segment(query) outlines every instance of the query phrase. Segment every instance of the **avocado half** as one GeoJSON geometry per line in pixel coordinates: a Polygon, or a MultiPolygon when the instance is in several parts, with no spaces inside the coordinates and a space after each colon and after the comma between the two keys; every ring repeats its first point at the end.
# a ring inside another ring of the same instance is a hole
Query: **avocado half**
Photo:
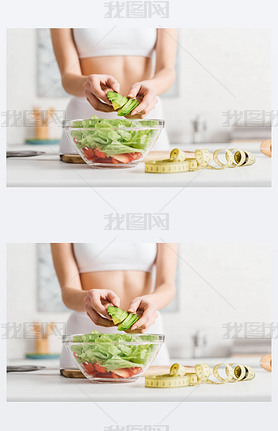
{"type": "Polygon", "coordinates": [[[129,329],[135,322],[139,320],[139,316],[138,318],[137,314],[129,313],[125,320],[118,325],[118,330],[121,331],[125,331],[129,329]]]}
{"type": "Polygon", "coordinates": [[[126,311],[122,310],[117,307],[113,306],[108,306],[107,309],[107,311],[112,318],[114,324],[116,325],[120,323],[125,320],[128,315],[128,314],[126,311]]]}
{"type": "Polygon", "coordinates": [[[107,97],[111,102],[114,110],[116,110],[122,107],[128,102],[128,98],[116,92],[110,91],[107,92],[107,97]]]}
{"type": "Polygon", "coordinates": [[[130,114],[133,109],[140,104],[139,103],[136,99],[128,99],[128,100],[124,106],[118,110],[118,116],[124,116],[130,114]]]}
{"type": "Polygon", "coordinates": [[[132,110],[137,106],[139,105],[139,103],[136,99],[130,98],[128,98],[116,92],[108,91],[107,94],[108,99],[111,101],[114,110],[118,110],[117,112],[119,116],[124,116],[129,115],[132,110]]]}
{"type": "Polygon", "coordinates": [[[108,306],[107,308],[107,312],[111,315],[114,325],[118,325],[118,330],[120,331],[124,331],[129,329],[135,322],[139,320],[139,316],[136,315],[138,314],[133,313],[129,313],[117,307],[113,306],[108,306]]]}

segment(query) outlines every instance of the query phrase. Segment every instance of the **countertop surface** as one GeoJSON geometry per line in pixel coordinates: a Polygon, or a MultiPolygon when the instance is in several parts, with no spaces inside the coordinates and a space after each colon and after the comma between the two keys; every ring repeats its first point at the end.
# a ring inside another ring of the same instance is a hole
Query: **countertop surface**
{"type": "Polygon", "coordinates": [[[87,165],[78,165],[63,163],[59,158],[58,145],[9,145],[8,150],[22,151],[20,150],[45,151],[44,155],[32,157],[15,157],[7,159],[7,187],[121,187],[125,186],[132,187],[254,187],[271,187],[271,159],[260,152],[258,143],[245,143],[225,144],[210,144],[179,146],[178,147],[188,151],[193,151],[197,148],[207,148],[212,152],[219,148],[228,148],[235,147],[253,152],[256,158],[255,164],[251,166],[232,169],[226,169],[217,171],[204,169],[199,171],[173,174],[152,174],[144,172],[144,162],[133,168],[124,169],[110,168],[91,168],[87,165]]]}
{"type": "Polygon", "coordinates": [[[205,362],[212,366],[220,362],[236,362],[253,367],[257,376],[251,381],[241,382],[219,385],[204,384],[191,387],[169,389],[145,388],[144,383],[145,379],[141,377],[136,383],[102,384],[95,384],[85,379],[69,379],[60,375],[57,361],[45,361],[25,360],[9,361],[9,365],[44,365],[48,368],[43,370],[32,372],[7,373],[7,401],[49,401],[108,402],[166,402],[227,401],[247,401],[259,401],[263,402],[271,401],[271,373],[266,371],[259,366],[259,358],[247,358],[238,358],[189,359],[183,360],[179,359],[178,362],[188,365],[205,362]]]}

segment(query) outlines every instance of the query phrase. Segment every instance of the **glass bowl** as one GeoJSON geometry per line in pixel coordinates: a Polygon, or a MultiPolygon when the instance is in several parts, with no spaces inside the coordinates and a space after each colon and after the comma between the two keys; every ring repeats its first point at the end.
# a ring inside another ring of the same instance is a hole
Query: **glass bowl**
{"type": "Polygon", "coordinates": [[[66,135],[79,154],[88,165],[92,167],[120,168],[136,166],[149,152],[157,140],[165,124],[164,120],[140,120],[118,119],[107,119],[93,118],[86,120],[80,120],[64,121],[63,125],[66,135]]]}
{"type": "Polygon", "coordinates": [[[91,381],[97,383],[105,382],[114,383],[127,383],[136,381],[146,370],[150,366],[164,342],[165,336],[158,334],[138,334],[134,335],[126,334],[100,334],[102,335],[90,334],[86,335],[76,334],[78,335],[63,336],[63,342],[67,351],[77,366],[86,377],[91,381]]]}

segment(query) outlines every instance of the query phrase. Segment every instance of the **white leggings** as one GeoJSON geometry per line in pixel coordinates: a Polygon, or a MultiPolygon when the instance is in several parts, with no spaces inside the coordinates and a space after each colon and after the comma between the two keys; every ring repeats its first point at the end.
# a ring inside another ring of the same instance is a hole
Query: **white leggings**
{"type": "MultiPolygon", "coordinates": [[[[95,325],[85,312],[77,312],[73,311],[70,315],[66,325],[66,334],[68,335],[79,334],[83,333],[84,334],[89,333],[94,330],[97,330],[104,333],[119,333],[116,327],[108,327],[108,328],[95,325]]],[[[167,348],[164,342],[157,356],[151,365],[170,365],[170,360],[167,348]]],[[[63,347],[62,352],[60,360],[60,368],[76,368],[76,366],[66,350],[64,346],[63,347]]],[[[158,313],[158,316],[155,322],[145,333],[159,334],[163,334],[163,325],[162,318],[160,313],[158,313]]]]}
{"type": "MultiPolygon", "coordinates": [[[[109,119],[122,118],[118,117],[116,112],[107,113],[103,112],[97,111],[93,108],[85,98],[76,97],[72,97],[66,109],[66,120],[83,119],[87,119],[95,115],[99,116],[103,119],[109,119]]],[[[63,132],[60,143],[60,154],[73,154],[77,152],[73,145],[66,136],[64,132],[63,132]]],[[[166,132],[164,128],[161,133],[158,139],[153,148],[155,150],[167,151],[170,147],[168,137],[166,132]]],[[[162,104],[160,98],[158,98],[158,102],[155,107],[145,118],[148,119],[163,119],[163,115],[162,104]]]]}

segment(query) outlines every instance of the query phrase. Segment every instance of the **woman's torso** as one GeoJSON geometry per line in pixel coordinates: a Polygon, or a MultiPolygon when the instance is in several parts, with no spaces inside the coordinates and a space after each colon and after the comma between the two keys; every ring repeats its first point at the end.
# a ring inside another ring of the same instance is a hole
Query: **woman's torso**
{"type": "Polygon", "coordinates": [[[95,74],[108,74],[113,76],[120,84],[120,92],[126,96],[130,88],[135,82],[151,79],[153,71],[152,58],[156,42],[156,29],[117,29],[73,29],[73,35],[79,56],[82,74],[86,75],[95,74]]]}
{"type": "Polygon", "coordinates": [[[119,296],[121,303],[121,308],[127,309],[130,303],[135,297],[145,295],[151,293],[153,286],[153,282],[152,273],[156,258],[157,248],[156,244],[147,243],[129,244],[110,244],[106,249],[104,244],[79,243],[73,245],[73,251],[78,266],[80,278],[83,290],[98,289],[111,289],[119,296]]]}

